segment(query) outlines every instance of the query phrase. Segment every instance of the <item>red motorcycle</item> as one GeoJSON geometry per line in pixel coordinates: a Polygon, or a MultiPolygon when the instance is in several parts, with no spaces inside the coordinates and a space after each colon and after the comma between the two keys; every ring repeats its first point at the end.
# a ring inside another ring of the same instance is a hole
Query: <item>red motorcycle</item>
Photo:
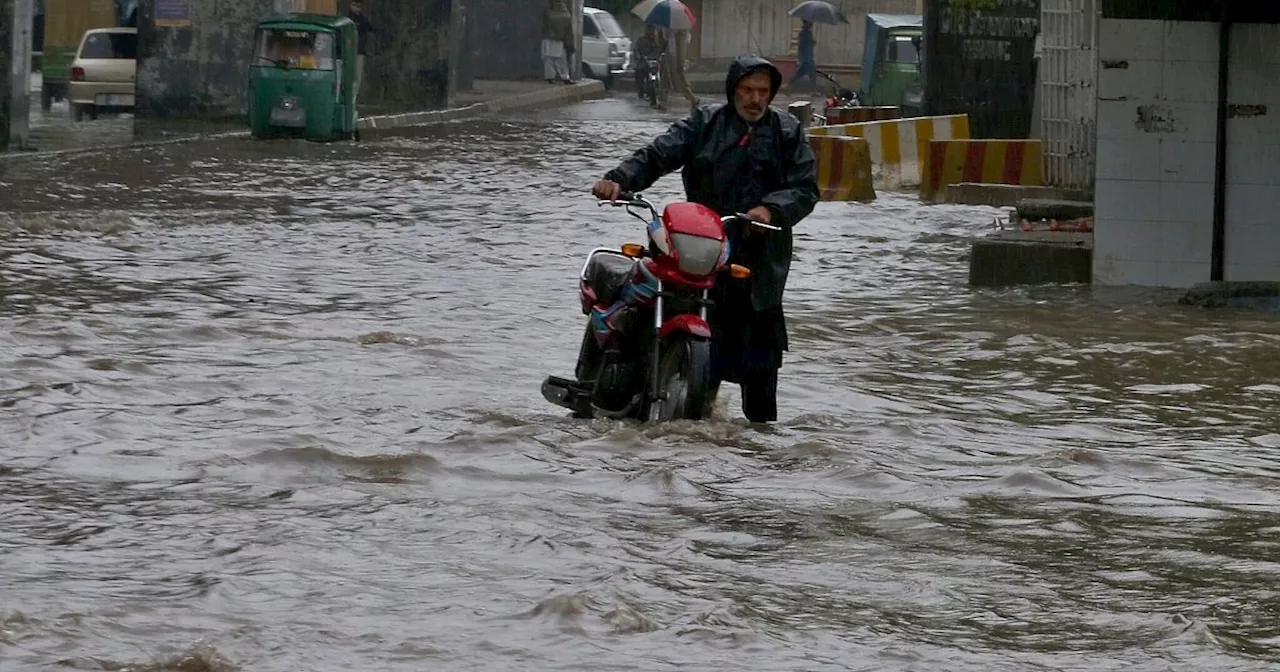
{"type": "Polygon", "coordinates": [[[742,280],[750,277],[750,269],[729,262],[729,242],[726,225],[756,226],[775,231],[780,228],[738,214],[722,217],[701,204],[686,202],[671,203],[661,213],[639,194],[624,194],[616,204],[601,200],[600,204],[626,208],[628,213],[646,223],[649,244],[627,243],[618,250],[600,247],[590,252],[580,274],[579,288],[583,314],[590,317],[583,339],[573,380],[551,376],[542,383],[542,394],[550,402],[571,410],[579,417],[632,418],[651,421],[705,418],[710,410],[712,382],[710,292],[723,274],[742,280]],[[648,217],[635,211],[640,208],[648,209],[648,217]]]}

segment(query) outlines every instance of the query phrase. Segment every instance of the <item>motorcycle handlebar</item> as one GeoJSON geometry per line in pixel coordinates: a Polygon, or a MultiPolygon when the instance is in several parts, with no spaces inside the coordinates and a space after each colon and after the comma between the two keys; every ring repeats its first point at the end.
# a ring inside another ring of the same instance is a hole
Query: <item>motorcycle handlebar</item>
{"type": "Polygon", "coordinates": [[[763,222],[741,213],[737,213],[722,218],[722,223],[727,224],[734,221],[740,221],[765,229],[773,231],[782,231],[781,227],[763,222]]]}
{"type": "Polygon", "coordinates": [[[625,207],[630,206],[647,207],[652,208],[652,204],[645,200],[638,193],[624,191],[619,194],[617,200],[601,199],[596,199],[599,206],[625,207]]]}
{"type": "MultiPolygon", "coordinates": [[[[627,207],[631,206],[648,208],[657,216],[657,210],[652,204],[636,192],[620,192],[617,201],[612,201],[605,199],[597,199],[598,206],[627,207]]],[[[722,224],[727,224],[739,221],[771,231],[782,231],[781,227],[760,221],[742,213],[735,213],[721,218],[722,224]]]]}

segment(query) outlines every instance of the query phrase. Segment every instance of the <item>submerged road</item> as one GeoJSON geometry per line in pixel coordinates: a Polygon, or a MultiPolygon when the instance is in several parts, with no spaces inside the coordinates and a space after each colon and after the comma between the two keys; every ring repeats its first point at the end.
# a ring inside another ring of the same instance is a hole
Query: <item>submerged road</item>
{"type": "MultiPolygon", "coordinates": [[[[1280,482],[1276,320],[1269,317],[1177,309],[1166,294],[1055,288],[977,292],[966,287],[968,241],[991,225],[994,209],[920,205],[909,195],[884,194],[872,205],[823,203],[800,227],[788,305],[794,344],[782,376],[781,422],[761,432],[744,424],[731,387],[714,421],[653,426],[570,419],[538,394],[544,375],[571,372],[582,323],[573,279],[587,250],[641,237],[635,221],[589,200],[590,182],[669,121],[622,96],[516,119],[438,127],[418,137],[334,145],[234,140],[0,163],[0,515],[0,670],[79,669],[142,670],[809,670],[1259,670],[1280,663],[1280,482]]],[[[676,176],[648,194],[665,201],[679,196],[676,176]]]]}

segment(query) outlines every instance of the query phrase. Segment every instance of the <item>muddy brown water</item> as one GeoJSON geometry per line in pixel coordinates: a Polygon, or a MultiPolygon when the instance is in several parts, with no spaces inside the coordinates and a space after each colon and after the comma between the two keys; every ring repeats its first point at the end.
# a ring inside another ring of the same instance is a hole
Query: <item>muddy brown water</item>
{"type": "MultiPolygon", "coordinates": [[[[788,305],[794,344],[782,376],[781,422],[763,431],[741,421],[736,391],[723,396],[716,420],[660,426],[569,419],[537,391],[546,373],[570,373],[581,327],[573,279],[588,248],[637,239],[639,224],[586,198],[589,182],[666,123],[624,97],[516,119],[456,124],[417,136],[335,146],[229,141],[0,163],[0,669],[293,670],[1261,670],[1280,659],[1279,327],[1271,316],[1177,308],[1169,294],[1061,288],[977,292],[966,287],[968,241],[991,225],[994,209],[919,205],[910,195],[884,194],[872,205],[824,204],[801,227],[788,305]]],[[[670,177],[650,194],[665,201],[680,193],[670,177]]]]}

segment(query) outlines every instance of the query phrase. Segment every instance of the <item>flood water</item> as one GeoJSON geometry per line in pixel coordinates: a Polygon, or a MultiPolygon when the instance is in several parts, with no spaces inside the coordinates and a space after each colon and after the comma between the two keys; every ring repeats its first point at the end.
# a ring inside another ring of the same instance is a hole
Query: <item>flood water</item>
{"type": "MultiPolygon", "coordinates": [[[[979,291],[967,288],[967,243],[992,225],[995,209],[919,205],[910,195],[884,194],[872,205],[823,203],[800,227],[788,303],[793,347],[781,376],[780,422],[763,430],[744,423],[731,387],[713,421],[654,426],[570,419],[538,393],[544,375],[571,373],[582,326],[574,278],[589,248],[640,239],[639,223],[588,198],[590,182],[666,124],[626,98],[593,102],[527,119],[461,123],[409,137],[331,146],[238,140],[0,162],[0,669],[328,671],[365,670],[1261,670],[1280,664],[1280,364],[1280,324],[1269,316],[1178,308],[1169,294],[1061,288],[979,291]]],[[[680,193],[674,176],[649,193],[665,202],[680,193]]]]}

